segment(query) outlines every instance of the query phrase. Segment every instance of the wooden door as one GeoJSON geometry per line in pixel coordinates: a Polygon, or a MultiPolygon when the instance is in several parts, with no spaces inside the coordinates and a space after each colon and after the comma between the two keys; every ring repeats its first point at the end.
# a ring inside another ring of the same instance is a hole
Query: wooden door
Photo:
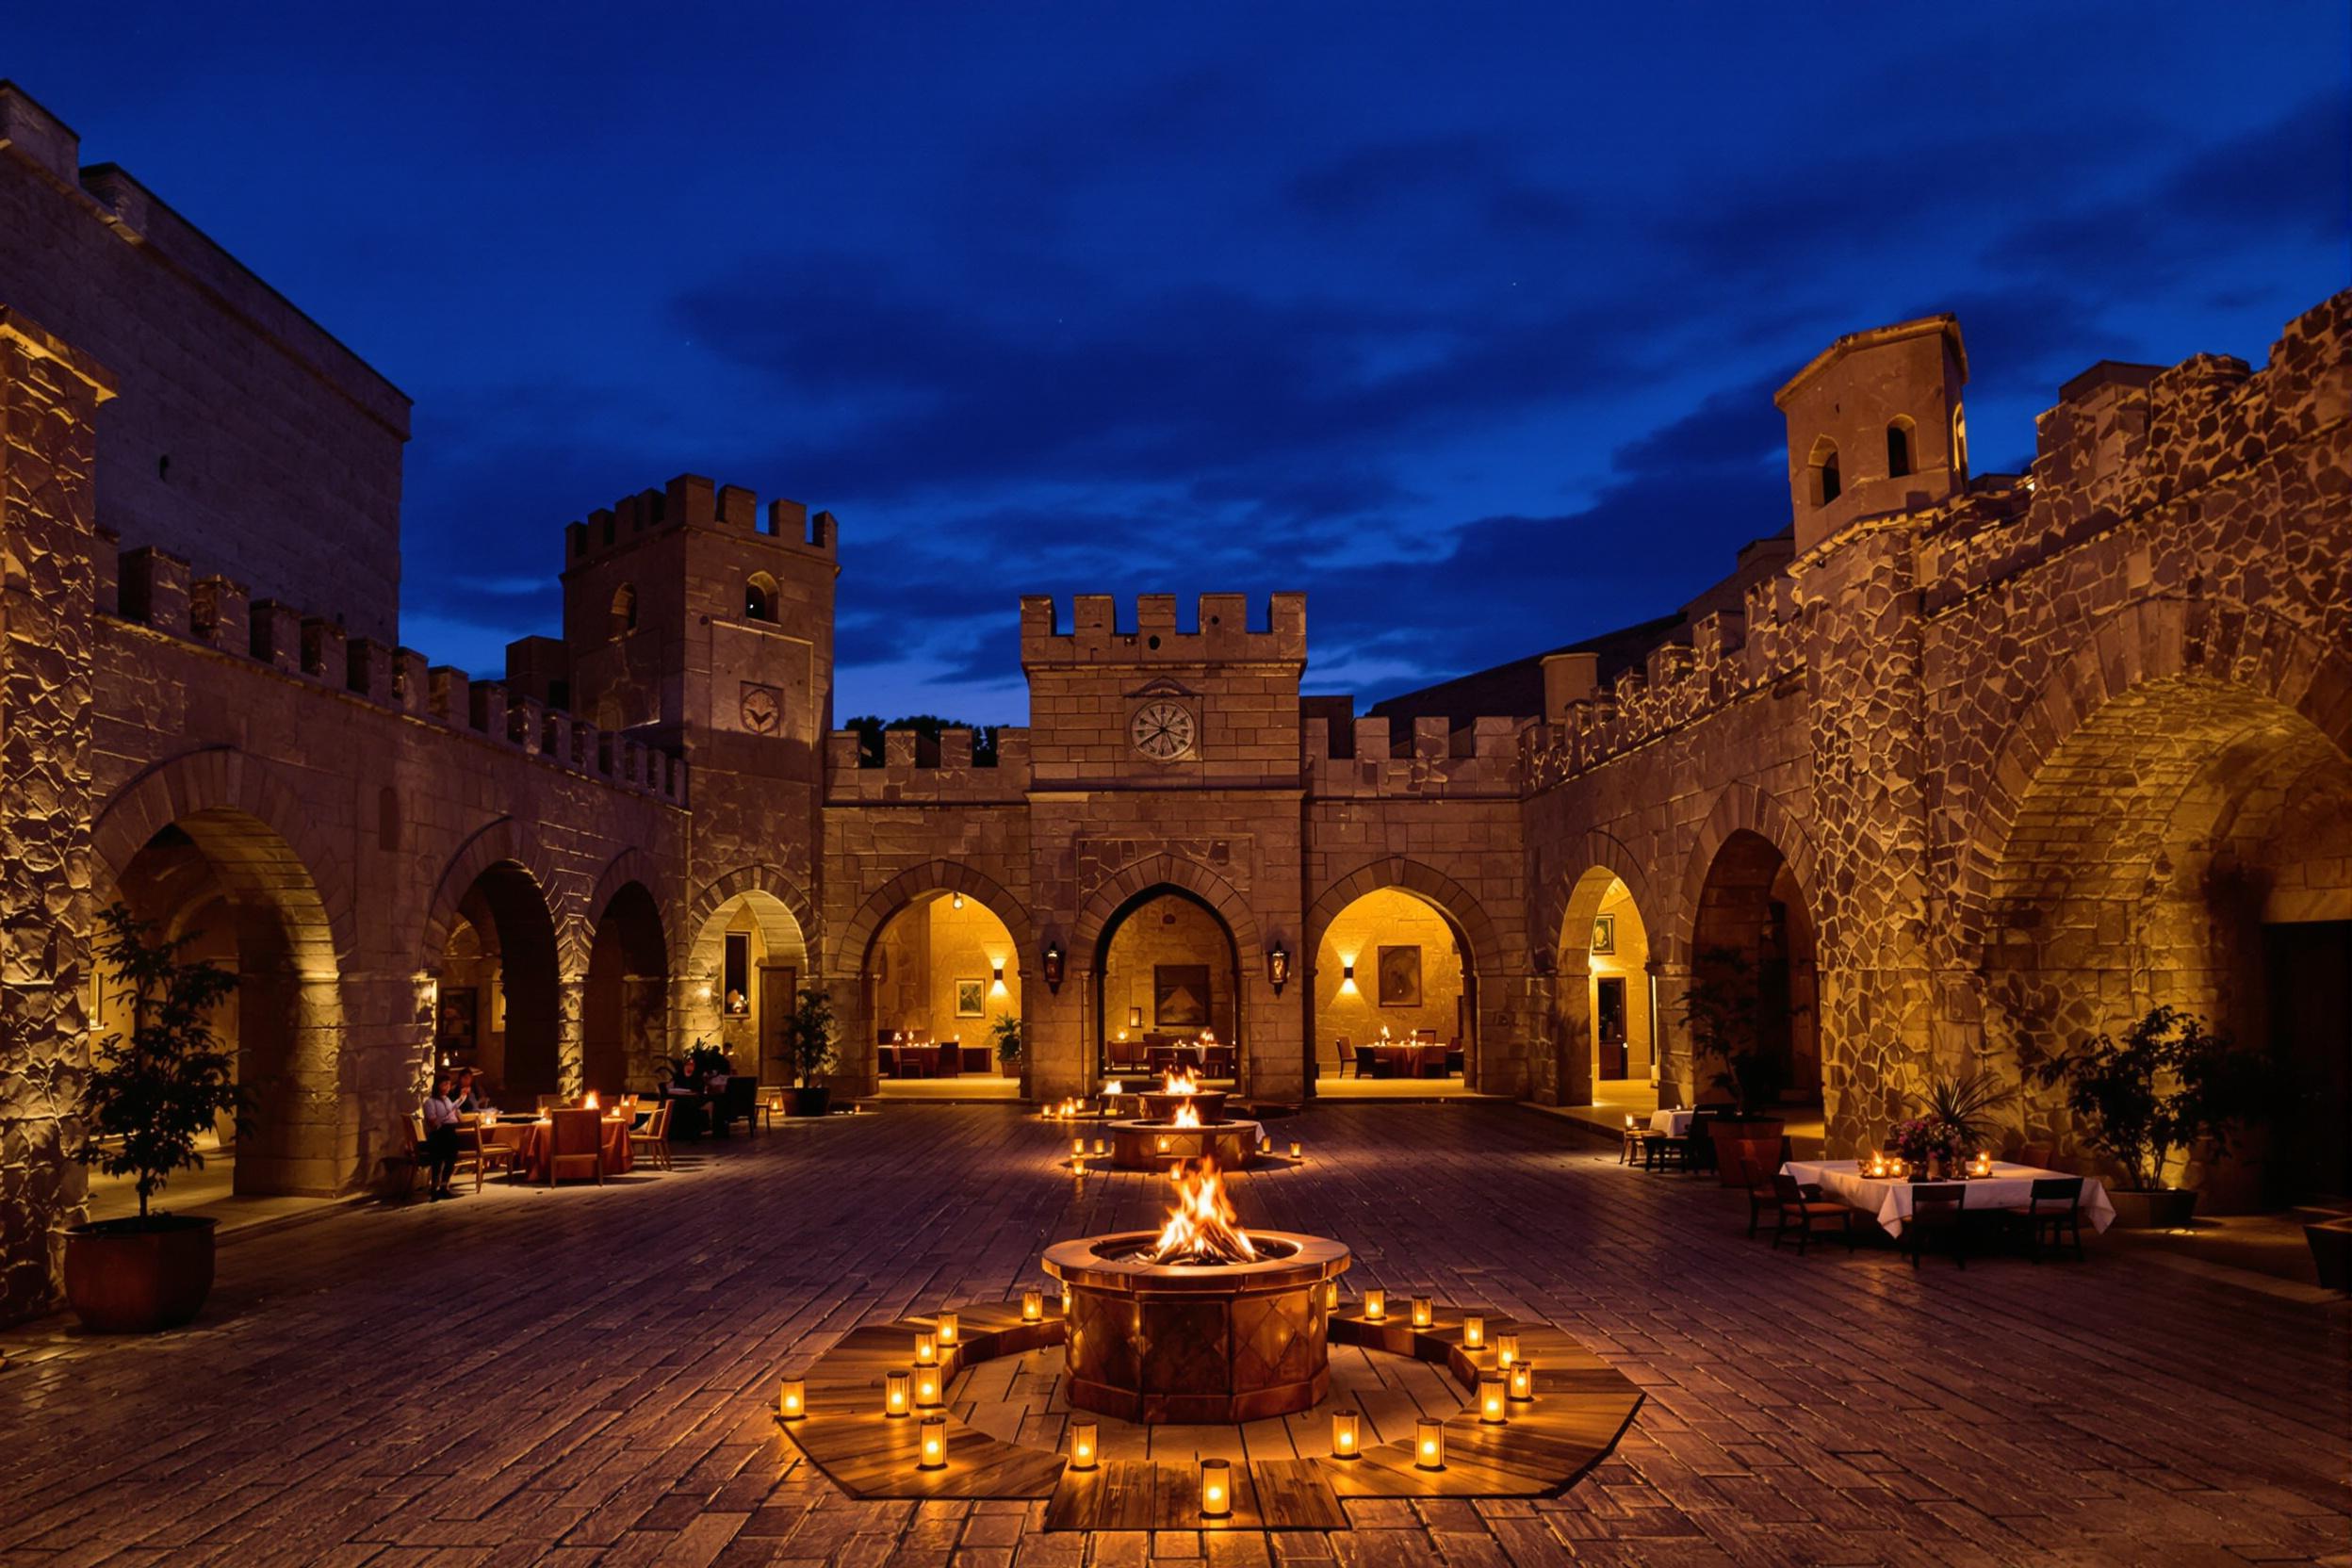
{"type": "Polygon", "coordinates": [[[792,1080],[792,1065],[789,1058],[789,1022],[796,1007],[796,969],[791,966],[763,966],[760,972],[759,1019],[760,1060],[758,1070],[761,1086],[788,1086],[792,1080]]]}

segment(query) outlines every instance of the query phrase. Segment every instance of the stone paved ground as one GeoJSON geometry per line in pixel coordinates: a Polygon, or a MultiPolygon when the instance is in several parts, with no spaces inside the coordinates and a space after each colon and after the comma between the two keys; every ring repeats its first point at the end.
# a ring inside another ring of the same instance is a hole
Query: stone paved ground
{"type": "Polygon", "coordinates": [[[947,1563],[983,1565],[1353,1563],[2204,1563],[2352,1559],[2346,1308],[2287,1303],[2097,1247],[2089,1264],[1908,1267],[1893,1253],[1779,1255],[1743,1238],[1743,1200],[1689,1179],[1627,1172],[1524,1109],[1464,1104],[1328,1106],[1287,1125],[1309,1142],[1310,1166],[1244,1179],[1244,1220],[1341,1235],[1362,1260],[1352,1280],[1549,1315],[1626,1371],[1651,1396],[1614,1459],[1554,1504],[1356,1506],[1354,1530],[1328,1536],[1039,1535],[1029,1507],[845,1503],[780,1445],[765,1413],[774,1380],[838,1330],[924,1304],[1017,1292],[1048,1239],[1142,1222],[1165,1202],[1150,1178],[1054,1175],[1058,1133],[1008,1108],[907,1109],[722,1146],[676,1176],[344,1215],[226,1247],[217,1303],[199,1327],[153,1342],[97,1342],[51,1318],[0,1336],[0,1563],[20,1564],[947,1563]]]}

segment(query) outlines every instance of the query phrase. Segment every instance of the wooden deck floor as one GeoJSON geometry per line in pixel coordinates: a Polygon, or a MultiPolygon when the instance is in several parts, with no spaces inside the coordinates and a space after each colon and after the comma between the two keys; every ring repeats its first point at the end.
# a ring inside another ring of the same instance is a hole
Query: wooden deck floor
{"type": "Polygon", "coordinates": [[[2352,1338],[2345,1306],[2287,1302],[2096,1244],[2087,1265],[1904,1263],[1892,1252],[1777,1254],[1745,1238],[1742,1199],[1682,1177],[1642,1175],[1527,1110],[1458,1103],[1322,1105],[1289,1122],[1310,1157],[1237,1178],[1244,1222],[1339,1235],[1356,1250],[1350,1291],[1376,1284],[1549,1318],[1627,1374],[1649,1397],[1614,1456],[1557,1501],[1349,1499],[1348,1531],[1274,1535],[1176,1529],[1046,1534],[1036,1503],[850,1502],[801,1462],[769,1419],[776,1380],[856,1325],[1048,1284],[1036,1261],[1049,1240],[1153,1222],[1167,1199],[1158,1177],[1060,1171],[1067,1136],[1006,1107],[900,1107],[687,1152],[677,1174],[335,1216],[225,1246],[215,1304],[196,1326],[153,1341],[99,1341],[51,1318],[0,1335],[0,1564],[839,1564],[1435,1563],[2206,1563],[2329,1559],[2352,1552],[2352,1338]]]}

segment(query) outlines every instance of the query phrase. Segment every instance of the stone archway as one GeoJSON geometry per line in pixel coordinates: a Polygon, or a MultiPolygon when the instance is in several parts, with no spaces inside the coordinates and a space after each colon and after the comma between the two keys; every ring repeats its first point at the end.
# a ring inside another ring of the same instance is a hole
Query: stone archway
{"type": "MultiPolygon", "coordinates": [[[[1403,857],[1387,857],[1364,864],[1325,889],[1307,912],[1304,939],[1310,1045],[1320,1042],[1327,1053],[1332,1052],[1339,1031],[1325,1025],[1343,1011],[1337,1004],[1347,986],[1345,978],[1335,983],[1327,972],[1327,949],[1333,927],[1366,899],[1381,893],[1402,893],[1434,912],[1450,934],[1461,959],[1461,1001],[1458,1017],[1439,1032],[1462,1052],[1462,1087],[1484,1088],[1486,1066],[1481,1048],[1487,1036],[1487,1013],[1505,994],[1500,937],[1480,903],[1458,882],[1424,863],[1403,857]]],[[[1339,1068],[1337,1056],[1327,1054],[1321,1065],[1326,1072],[1339,1068]]]]}
{"type": "Polygon", "coordinates": [[[666,1018],[669,949],[655,899],[644,883],[632,879],[619,884],[600,903],[582,993],[582,1059],[586,1087],[610,1095],[652,1083],[656,1068],[667,1056],[666,1018]]]}
{"type": "Polygon", "coordinates": [[[1123,914],[1143,902],[1144,893],[1179,893],[1214,917],[1230,939],[1233,1006],[1233,1040],[1246,1085],[1260,1021],[1254,1003],[1253,969],[1243,956],[1263,954],[1266,945],[1257,919],[1235,889],[1217,874],[1184,858],[1161,853],[1137,860],[1101,883],[1079,913],[1068,959],[1070,972],[1081,982],[1080,1039],[1098,1071],[1105,1054],[1104,1047],[1120,1025],[1105,1016],[1102,991],[1106,941],[1123,914]]]}
{"type": "Polygon", "coordinates": [[[1560,909],[1554,960],[1551,1074],[1560,1103],[1597,1103],[1612,1083],[1621,1098],[1655,1101],[1657,1084],[1666,1077],[1664,1049],[1667,1037],[1652,948],[1653,915],[1637,890],[1644,882],[1639,861],[1626,857],[1621,844],[1604,847],[1611,858],[1588,864],[1552,902],[1560,909]]]}
{"type": "MultiPolygon", "coordinates": [[[[762,1084],[781,1084],[792,1076],[785,1029],[800,988],[822,983],[811,963],[819,949],[813,909],[806,895],[775,866],[760,864],[738,868],[711,881],[693,899],[683,936],[684,951],[672,983],[674,1039],[715,1044],[727,1052],[740,1072],[756,1072],[762,1084]]],[[[854,1042],[836,1034],[842,1059],[835,1070],[845,1070],[854,1042]]]]}
{"type": "Polygon", "coordinates": [[[836,972],[858,982],[843,1010],[842,1071],[871,1087],[894,1075],[900,1079],[931,1077],[946,1070],[937,1055],[906,1062],[899,1045],[909,1042],[935,1048],[953,1037],[967,1051],[956,1075],[1001,1070],[993,1047],[995,1022],[1003,1017],[1026,1018],[1033,943],[1028,911],[995,880],[961,862],[938,858],[904,870],[869,894],[843,928],[833,964],[836,972]],[[976,1013],[965,994],[971,980],[981,983],[976,1013]],[[881,1043],[887,1035],[893,1046],[886,1064],[881,1043]],[[985,1069],[973,1052],[988,1047],[985,1069]]]}

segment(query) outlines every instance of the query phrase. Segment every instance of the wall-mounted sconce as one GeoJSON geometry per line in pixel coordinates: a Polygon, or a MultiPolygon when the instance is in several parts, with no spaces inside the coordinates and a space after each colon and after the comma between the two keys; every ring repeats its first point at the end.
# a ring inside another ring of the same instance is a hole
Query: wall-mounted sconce
{"type": "Polygon", "coordinates": [[[1278,939],[1266,952],[1267,979],[1278,996],[1288,981],[1290,972],[1290,956],[1285,946],[1278,939]]]}
{"type": "Polygon", "coordinates": [[[1042,956],[1042,973],[1051,992],[1057,993],[1064,979],[1065,953],[1058,942],[1050,940],[1045,946],[1042,956]]]}
{"type": "Polygon", "coordinates": [[[1355,980],[1355,966],[1351,957],[1343,961],[1342,979],[1339,988],[1339,995],[1352,995],[1359,994],[1355,980]]]}
{"type": "Polygon", "coordinates": [[[1001,961],[992,964],[992,980],[991,994],[1000,995],[1008,995],[1004,978],[1004,966],[1001,961]]]}
{"type": "Polygon", "coordinates": [[[953,893],[951,897],[951,907],[956,910],[962,910],[965,901],[963,895],[958,891],[953,893]]]}

